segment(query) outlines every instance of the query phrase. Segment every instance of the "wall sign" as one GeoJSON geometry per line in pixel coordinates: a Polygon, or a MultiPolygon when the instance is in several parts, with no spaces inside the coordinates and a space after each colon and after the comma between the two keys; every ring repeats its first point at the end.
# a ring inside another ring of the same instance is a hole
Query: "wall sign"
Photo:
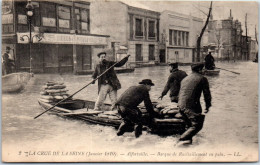
{"type": "Polygon", "coordinates": [[[59,19],[59,27],[62,28],[68,28],[69,30],[70,26],[70,21],[68,20],[59,19]]]}
{"type": "Polygon", "coordinates": [[[18,23],[21,24],[27,24],[27,16],[25,15],[18,14],[18,23]]]}
{"type": "MultiPolygon", "coordinates": [[[[37,43],[56,44],[69,44],[86,45],[107,45],[107,38],[109,37],[98,36],[94,36],[78,35],[66,34],[48,33],[44,33],[44,36],[40,42],[35,38],[37,37],[33,37],[33,43],[37,43]]],[[[18,43],[28,44],[29,42],[28,37],[24,37],[27,36],[29,36],[29,33],[17,33],[17,39],[18,43]],[[22,37],[23,39],[20,38],[22,37]]],[[[37,33],[32,33],[32,36],[35,36],[36,34],[37,33]]]]}
{"type": "Polygon", "coordinates": [[[56,20],[57,19],[53,18],[42,17],[42,20],[43,26],[56,27],[56,20]]]}
{"type": "Polygon", "coordinates": [[[5,14],[7,15],[2,15],[2,24],[13,24],[13,14],[5,14]]]}

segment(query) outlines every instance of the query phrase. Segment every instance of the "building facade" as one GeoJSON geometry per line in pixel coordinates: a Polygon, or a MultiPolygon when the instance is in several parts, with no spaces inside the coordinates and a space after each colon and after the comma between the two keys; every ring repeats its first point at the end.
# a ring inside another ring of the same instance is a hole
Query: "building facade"
{"type": "Polygon", "coordinates": [[[31,45],[30,42],[30,32],[26,6],[29,2],[25,1],[2,1],[2,50],[4,50],[6,45],[14,49],[12,52],[16,67],[16,71],[27,71],[31,68],[34,73],[72,72],[76,73],[81,71],[94,69],[93,63],[96,53],[107,47],[109,40],[109,36],[105,35],[98,35],[90,32],[90,2],[80,1],[32,1],[33,8],[33,15],[31,21],[31,45]]]}
{"type": "Polygon", "coordinates": [[[242,35],[243,32],[241,22],[237,21],[239,20],[235,20],[234,21],[230,10],[230,15],[228,19],[220,20],[215,20],[211,19],[208,25],[208,43],[209,41],[208,47],[213,53],[216,59],[219,60],[248,60],[249,58],[250,44],[249,42],[251,41],[250,37],[248,37],[248,44],[249,44],[248,49],[247,46],[246,37],[242,35]]]}
{"type": "Polygon", "coordinates": [[[254,59],[259,58],[257,57],[258,55],[258,46],[256,40],[251,40],[250,43],[250,51],[249,60],[256,60],[254,59]]]}
{"type": "Polygon", "coordinates": [[[114,56],[117,61],[118,59],[118,51],[120,51],[122,47],[126,49],[130,55],[129,62],[132,66],[150,64],[154,64],[158,59],[158,51],[159,31],[160,13],[153,11],[131,6],[125,3],[116,1],[104,1],[100,2],[96,1],[91,3],[90,7],[91,11],[95,11],[96,13],[90,16],[91,25],[90,27],[92,32],[105,35],[109,35],[111,44],[110,48],[114,50],[114,56]]]}
{"type": "Polygon", "coordinates": [[[178,13],[171,11],[162,11],[160,18],[160,62],[164,63],[165,62],[191,63],[195,61],[195,57],[196,41],[201,30],[203,25],[203,20],[192,16],[178,13]]]}

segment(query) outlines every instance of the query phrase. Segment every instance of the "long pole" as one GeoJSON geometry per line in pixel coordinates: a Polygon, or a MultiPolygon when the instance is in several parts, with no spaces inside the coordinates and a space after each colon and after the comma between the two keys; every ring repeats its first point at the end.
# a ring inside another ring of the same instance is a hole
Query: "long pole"
{"type": "Polygon", "coordinates": [[[241,74],[238,72],[236,72],[225,69],[216,67],[215,68],[226,71],[236,74],[241,74]]]}
{"type": "Polygon", "coordinates": [[[32,63],[31,50],[32,39],[31,30],[31,18],[29,18],[29,50],[30,64],[30,73],[32,73],[32,63]]]}
{"type": "Polygon", "coordinates": [[[255,37],[257,45],[258,45],[257,33],[256,26],[255,24],[255,37]]]}
{"type": "MultiPolygon", "coordinates": [[[[49,111],[58,105],[62,102],[70,98],[71,98],[85,88],[97,80],[103,75],[117,64],[121,62],[121,61],[125,59],[123,57],[123,59],[109,67],[107,70],[106,70],[96,78],[94,79],[86,85],[84,86],[80,89],[68,97],[58,102],[50,108],[40,114],[33,118],[35,119],[39,117],[45,113],[49,111]]],[[[130,56],[129,54],[128,57],[130,56]]]]}

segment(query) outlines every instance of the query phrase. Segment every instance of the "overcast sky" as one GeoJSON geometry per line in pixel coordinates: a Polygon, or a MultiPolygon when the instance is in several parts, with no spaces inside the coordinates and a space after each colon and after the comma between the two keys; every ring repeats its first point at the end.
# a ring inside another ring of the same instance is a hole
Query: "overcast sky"
{"type": "MultiPolygon", "coordinates": [[[[255,27],[256,25],[258,30],[258,5],[260,5],[256,2],[250,1],[237,2],[239,1],[213,1],[213,8],[212,12],[213,14],[213,18],[217,20],[223,19],[227,19],[229,17],[230,13],[230,8],[232,11],[232,15],[234,19],[238,19],[242,24],[242,27],[244,31],[243,34],[245,31],[245,16],[247,12],[248,31],[249,35],[253,37],[254,39],[255,33],[255,27]]],[[[136,0],[132,1],[126,0],[120,0],[122,1],[133,6],[158,11],[160,12],[164,10],[170,10],[189,15],[189,14],[205,19],[206,15],[201,12],[200,10],[205,11],[203,12],[208,13],[209,5],[210,5],[210,1],[156,1],[148,0],[144,1],[136,0]]]]}

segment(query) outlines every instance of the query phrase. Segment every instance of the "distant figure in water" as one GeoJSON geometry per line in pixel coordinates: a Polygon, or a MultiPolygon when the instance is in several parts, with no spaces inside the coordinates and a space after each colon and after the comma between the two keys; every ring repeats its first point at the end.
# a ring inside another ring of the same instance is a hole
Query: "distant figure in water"
{"type": "Polygon", "coordinates": [[[11,48],[8,46],[7,45],[5,53],[2,55],[2,75],[4,75],[9,74],[13,72],[13,69],[15,65],[14,62],[10,57],[11,56],[10,53],[11,48]]]}
{"type": "Polygon", "coordinates": [[[192,73],[183,79],[181,83],[181,88],[180,88],[178,105],[180,113],[181,113],[188,127],[188,128],[181,136],[177,144],[178,145],[187,144],[191,144],[192,142],[192,137],[194,136],[202,129],[204,121],[205,115],[202,114],[202,108],[200,102],[201,93],[203,92],[205,103],[206,108],[204,112],[206,113],[208,112],[210,107],[211,107],[211,93],[209,88],[209,84],[207,78],[202,75],[202,70],[205,64],[201,63],[196,63],[198,64],[193,64],[191,65],[192,73]]]}
{"type": "Polygon", "coordinates": [[[206,55],[205,60],[205,68],[208,70],[214,70],[215,68],[215,64],[214,63],[215,59],[214,58],[211,54],[211,53],[210,51],[208,55],[206,55]]]}

